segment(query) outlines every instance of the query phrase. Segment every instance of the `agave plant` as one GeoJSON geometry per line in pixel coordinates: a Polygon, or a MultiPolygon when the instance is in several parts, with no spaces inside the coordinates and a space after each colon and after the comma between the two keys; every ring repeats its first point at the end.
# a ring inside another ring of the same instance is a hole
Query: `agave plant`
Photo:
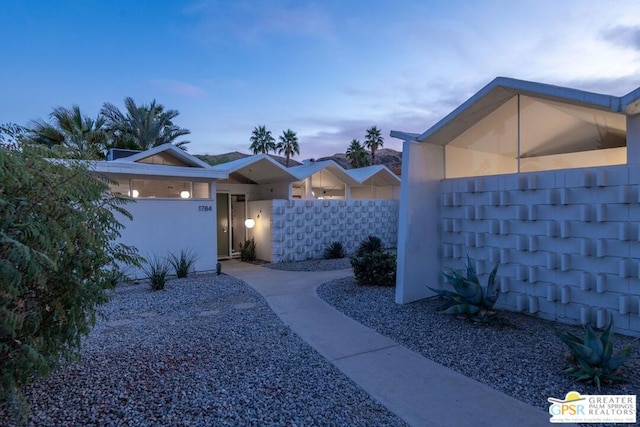
{"type": "Polygon", "coordinates": [[[624,377],[617,375],[616,371],[624,364],[629,357],[632,349],[631,344],[625,345],[617,355],[613,357],[613,349],[612,332],[614,323],[613,319],[599,337],[588,324],[584,329],[584,339],[580,339],[571,333],[555,330],[556,335],[569,347],[571,354],[569,359],[574,364],[563,371],[581,381],[591,381],[596,385],[599,392],[602,382],[612,383],[618,381],[627,381],[624,377]]]}
{"type": "Polygon", "coordinates": [[[324,259],[337,259],[345,257],[345,252],[344,247],[342,243],[338,241],[334,241],[327,246],[324,251],[324,259]]]}
{"type": "Polygon", "coordinates": [[[497,313],[493,308],[499,296],[499,291],[496,280],[498,265],[497,263],[489,275],[487,284],[484,289],[481,285],[472,262],[467,256],[466,275],[456,271],[452,271],[451,274],[443,273],[449,284],[453,285],[454,291],[428,288],[448,300],[443,307],[444,313],[461,315],[466,316],[475,322],[486,322],[492,319],[497,313]]]}

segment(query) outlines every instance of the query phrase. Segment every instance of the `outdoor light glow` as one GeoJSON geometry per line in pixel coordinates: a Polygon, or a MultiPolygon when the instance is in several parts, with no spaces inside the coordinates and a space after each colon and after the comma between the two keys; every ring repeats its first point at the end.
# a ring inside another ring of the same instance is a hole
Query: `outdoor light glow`
{"type": "Polygon", "coordinates": [[[256,222],[255,221],[255,220],[251,218],[247,218],[245,221],[245,226],[250,229],[254,227],[256,222]]]}
{"type": "Polygon", "coordinates": [[[135,190],[132,190],[131,194],[133,198],[137,198],[139,195],[139,191],[134,189],[135,190]]]}
{"type": "Polygon", "coordinates": [[[180,196],[181,198],[185,199],[190,197],[190,192],[185,190],[186,191],[181,191],[180,196]]]}

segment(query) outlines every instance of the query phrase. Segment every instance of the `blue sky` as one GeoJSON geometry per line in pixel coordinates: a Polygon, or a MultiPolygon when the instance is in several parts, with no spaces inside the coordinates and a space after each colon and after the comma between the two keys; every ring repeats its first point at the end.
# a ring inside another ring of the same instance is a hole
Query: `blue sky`
{"type": "Polygon", "coordinates": [[[0,122],[28,123],[31,119],[46,118],[54,106],[79,105],[84,113],[95,117],[105,101],[123,108],[124,97],[131,96],[140,104],[154,100],[181,112],[175,123],[192,131],[188,148],[191,153],[247,152],[252,128],[265,124],[276,137],[289,127],[298,133],[302,152],[298,159],[344,152],[352,138],[363,140],[366,129],[374,124],[382,129],[386,147],[400,149],[402,143],[388,136],[391,129],[412,132],[423,132],[498,75],[623,96],[640,85],[640,5],[639,1],[541,0],[430,1],[410,0],[320,0],[316,1],[252,0],[183,0],[3,0],[0,18],[0,122]]]}

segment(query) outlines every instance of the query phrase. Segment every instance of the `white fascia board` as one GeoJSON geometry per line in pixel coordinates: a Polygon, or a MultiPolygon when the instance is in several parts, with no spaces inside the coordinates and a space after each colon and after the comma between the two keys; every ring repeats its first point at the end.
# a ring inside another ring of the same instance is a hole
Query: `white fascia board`
{"type": "Polygon", "coordinates": [[[92,171],[100,173],[116,174],[139,175],[166,177],[217,179],[228,179],[228,173],[207,168],[201,168],[161,165],[131,162],[102,161],[92,163],[92,171]]]}
{"type": "Polygon", "coordinates": [[[417,139],[420,135],[420,134],[404,132],[400,131],[391,130],[390,135],[391,137],[399,139],[405,141],[417,141],[417,139]]]}

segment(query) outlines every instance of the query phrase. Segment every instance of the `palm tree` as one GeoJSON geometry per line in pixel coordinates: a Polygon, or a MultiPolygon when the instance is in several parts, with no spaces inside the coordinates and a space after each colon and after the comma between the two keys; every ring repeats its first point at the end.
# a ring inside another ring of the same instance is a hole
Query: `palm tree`
{"type": "Polygon", "coordinates": [[[165,110],[163,106],[154,100],[148,105],[143,104],[138,106],[130,96],[124,99],[126,113],[121,112],[118,107],[110,103],[104,103],[101,113],[106,120],[106,126],[111,138],[111,147],[120,148],[127,148],[144,150],[167,143],[172,143],[181,148],[191,142],[186,140],[176,141],[180,137],[190,134],[189,130],[175,125],[172,120],[180,114],[177,110],[165,110]]]}
{"type": "Polygon", "coordinates": [[[381,131],[375,126],[370,127],[372,128],[367,129],[367,132],[364,143],[364,147],[369,149],[371,152],[371,164],[375,164],[375,153],[377,149],[383,147],[383,138],[381,135],[381,131]]]}
{"type": "Polygon", "coordinates": [[[276,153],[276,145],[275,140],[272,135],[270,131],[266,130],[266,126],[259,126],[255,127],[250,138],[251,143],[250,150],[255,154],[262,153],[267,154],[272,151],[276,153]]]}
{"type": "Polygon", "coordinates": [[[369,166],[369,158],[365,149],[361,144],[359,140],[353,139],[345,154],[346,154],[346,158],[350,163],[353,168],[358,168],[362,167],[369,166]]]}
{"type": "Polygon", "coordinates": [[[105,121],[103,117],[99,116],[94,120],[82,114],[79,106],[73,105],[71,109],[60,107],[55,107],[50,115],[51,123],[39,119],[31,122],[29,132],[32,141],[46,145],[51,148],[56,145],[61,145],[71,149],[76,156],[82,158],[95,158],[104,157],[107,140],[107,135],[105,131],[105,121]]]}
{"type": "Polygon", "coordinates": [[[279,141],[276,147],[278,154],[284,154],[286,159],[285,166],[289,167],[289,158],[295,154],[299,155],[300,154],[298,138],[296,133],[290,129],[286,130],[288,131],[283,131],[283,135],[279,136],[279,141]]]}

